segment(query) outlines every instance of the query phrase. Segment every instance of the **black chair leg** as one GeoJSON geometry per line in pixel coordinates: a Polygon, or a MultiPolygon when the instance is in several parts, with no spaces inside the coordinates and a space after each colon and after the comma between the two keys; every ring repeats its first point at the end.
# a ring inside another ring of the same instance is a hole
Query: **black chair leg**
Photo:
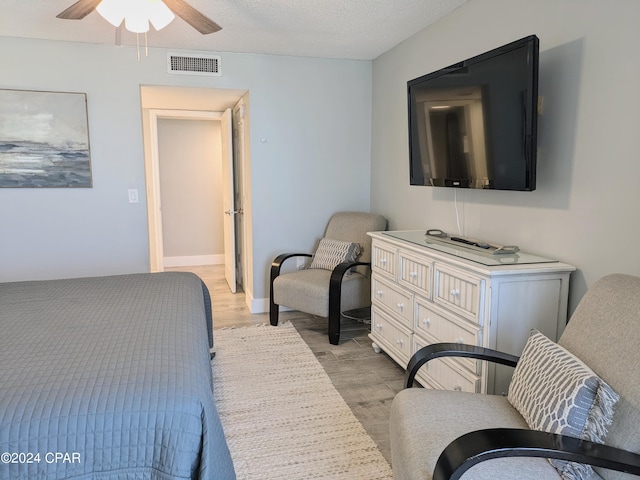
{"type": "Polygon", "coordinates": [[[330,344],[337,345],[339,344],[340,331],[341,325],[341,287],[342,275],[334,271],[335,274],[330,279],[329,303],[328,320],[328,335],[330,344]]]}
{"type": "Polygon", "coordinates": [[[279,309],[279,305],[275,304],[273,299],[274,297],[274,289],[273,285],[274,281],[280,272],[281,262],[277,257],[271,268],[270,275],[270,302],[269,311],[270,323],[273,327],[278,325],[279,309]]]}
{"type": "Polygon", "coordinates": [[[353,263],[342,263],[335,267],[330,277],[329,292],[328,334],[330,343],[337,346],[339,342],[341,323],[341,315],[342,281],[345,274],[354,267],[359,265],[366,266],[370,266],[370,263],[364,262],[357,262],[353,263]]]}
{"type": "Polygon", "coordinates": [[[335,345],[339,345],[340,331],[340,312],[338,311],[337,317],[330,315],[328,321],[328,335],[330,344],[335,345]]]}
{"type": "Polygon", "coordinates": [[[275,304],[271,298],[270,301],[270,307],[269,311],[270,323],[273,327],[278,325],[279,317],[279,305],[275,304]]]}

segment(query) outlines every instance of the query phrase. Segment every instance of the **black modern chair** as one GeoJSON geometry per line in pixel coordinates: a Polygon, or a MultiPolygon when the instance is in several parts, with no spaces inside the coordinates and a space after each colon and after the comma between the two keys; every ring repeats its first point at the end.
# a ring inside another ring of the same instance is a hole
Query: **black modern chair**
{"type": "Polygon", "coordinates": [[[272,263],[270,279],[270,324],[276,326],[279,320],[279,305],[328,319],[328,334],[330,343],[335,345],[339,344],[341,316],[342,312],[370,306],[371,300],[370,264],[371,260],[371,239],[366,232],[387,230],[387,221],[382,215],[358,212],[337,212],[331,218],[315,253],[285,253],[277,256],[272,263]],[[287,259],[301,256],[314,258],[309,268],[283,273],[282,266],[287,259]]]}

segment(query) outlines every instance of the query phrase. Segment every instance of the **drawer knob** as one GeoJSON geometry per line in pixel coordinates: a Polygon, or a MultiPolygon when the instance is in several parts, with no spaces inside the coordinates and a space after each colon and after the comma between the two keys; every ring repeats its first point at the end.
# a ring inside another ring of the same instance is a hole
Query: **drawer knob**
{"type": "Polygon", "coordinates": [[[376,290],[376,294],[378,297],[382,297],[383,296],[383,292],[382,290],[378,290],[377,292],[376,290]]]}
{"type": "Polygon", "coordinates": [[[384,265],[385,264],[387,263],[387,259],[386,258],[382,258],[381,260],[380,258],[380,263],[384,265]]]}
{"type": "Polygon", "coordinates": [[[418,275],[417,272],[410,272],[409,275],[412,278],[418,277],[416,276],[418,275]]]}
{"type": "Polygon", "coordinates": [[[455,343],[459,344],[463,344],[464,343],[462,338],[459,337],[455,339],[455,343]]]}
{"type": "Polygon", "coordinates": [[[462,391],[462,387],[461,386],[456,384],[453,389],[455,391],[462,391]]]}
{"type": "Polygon", "coordinates": [[[423,324],[424,324],[426,328],[430,328],[430,323],[431,323],[429,318],[424,318],[423,320],[423,324]]]}
{"type": "Polygon", "coordinates": [[[451,296],[452,296],[456,297],[460,295],[460,290],[454,289],[453,289],[451,291],[451,296]]]}
{"type": "Polygon", "coordinates": [[[401,348],[403,345],[403,341],[402,339],[398,339],[396,342],[398,346],[399,345],[401,348]]]}
{"type": "Polygon", "coordinates": [[[398,303],[397,306],[398,309],[402,311],[404,308],[404,304],[400,303],[398,303]]]}

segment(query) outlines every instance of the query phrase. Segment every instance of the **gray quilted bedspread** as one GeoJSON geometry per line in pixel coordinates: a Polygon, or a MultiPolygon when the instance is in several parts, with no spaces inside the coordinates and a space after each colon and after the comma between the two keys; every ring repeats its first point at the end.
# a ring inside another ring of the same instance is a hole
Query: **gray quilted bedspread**
{"type": "Polygon", "coordinates": [[[208,294],[197,276],[187,273],[167,272],[64,280],[0,283],[0,479],[181,479],[186,478],[235,479],[232,462],[213,399],[209,344],[212,329],[206,315],[211,313],[208,294]]]}

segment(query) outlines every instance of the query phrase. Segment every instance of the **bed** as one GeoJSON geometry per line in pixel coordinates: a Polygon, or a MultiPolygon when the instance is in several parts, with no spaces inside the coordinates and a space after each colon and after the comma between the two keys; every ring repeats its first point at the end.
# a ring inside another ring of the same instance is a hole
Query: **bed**
{"type": "Polygon", "coordinates": [[[209,348],[213,345],[210,296],[201,279],[192,273],[167,272],[158,273],[41,281],[0,283],[0,479],[36,478],[41,479],[235,479],[233,465],[213,398],[209,348]]]}

